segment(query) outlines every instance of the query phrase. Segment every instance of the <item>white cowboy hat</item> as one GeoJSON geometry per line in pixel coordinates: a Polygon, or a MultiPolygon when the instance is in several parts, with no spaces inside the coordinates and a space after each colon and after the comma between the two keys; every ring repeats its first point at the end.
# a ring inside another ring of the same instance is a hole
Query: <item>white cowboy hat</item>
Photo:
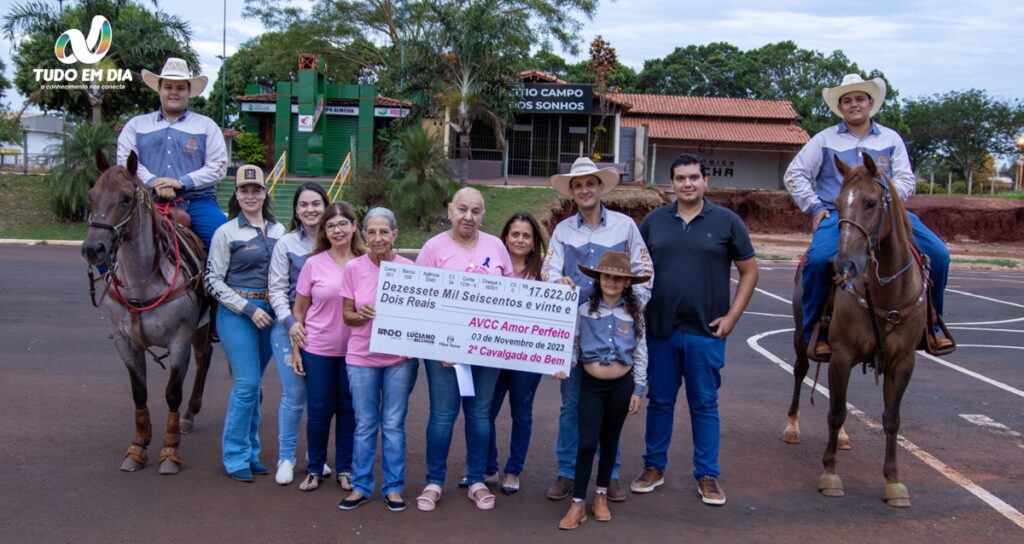
{"type": "Polygon", "coordinates": [[[869,114],[869,118],[877,114],[881,107],[886,95],[887,87],[885,81],[881,78],[876,78],[865,82],[859,74],[847,74],[839,86],[831,88],[824,88],[822,92],[825,103],[836,116],[843,117],[838,108],[838,104],[841,97],[847,93],[859,91],[868,94],[874,102],[869,114]]]}
{"type": "Polygon", "coordinates": [[[202,75],[196,76],[192,76],[188,69],[186,61],[180,58],[170,57],[166,60],[160,74],[156,74],[145,69],[141,70],[141,76],[145,84],[155,91],[159,92],[159,81],[163,79],[175,81],[188,81],[190,85],[190,98],[196,97],[202,94],[208,82],[208,78],[202,75]]]}
{"type": "Polygon", "coordinates": [[[610,167],[599,169],[590,158],[582,157],[575,160],[568,174],[559,174],[555,175],[550,178],[550,183],[557,192],[568,197],[573,198],[570,189],[570,183],[572,179],[587,176],[594,176],[602,181],[602,195],[608,193],[618,185],[620,176],[619,172],[615,167],[610,167]]]}

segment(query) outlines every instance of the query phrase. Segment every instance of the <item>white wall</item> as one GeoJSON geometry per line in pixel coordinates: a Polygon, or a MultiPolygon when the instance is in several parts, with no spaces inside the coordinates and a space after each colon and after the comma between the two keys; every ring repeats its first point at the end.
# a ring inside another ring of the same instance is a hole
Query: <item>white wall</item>
{"type": "MultiPolygon", "coordinates": [[[[654,173],[654,181],[658,184],[667,184],[669,180],[669,167],[678,155],[685,152],[700,155],[705,159],[710,185],[716,187],[774,189],[783,189],[782,180],[785,170],[795,154],[788,152],[746,151],[728,150],[701,150],[694,148],[670,147],[657,145],[656,162],[654,173]]],[[[649,147],[648,154],[653,152],[649,147]]]]}

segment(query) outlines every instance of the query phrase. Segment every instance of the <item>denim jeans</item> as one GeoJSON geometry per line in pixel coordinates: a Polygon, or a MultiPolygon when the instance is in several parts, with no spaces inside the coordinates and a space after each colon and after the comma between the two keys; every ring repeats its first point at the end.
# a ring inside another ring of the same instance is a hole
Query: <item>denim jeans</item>
{"type": "Polygon", "coordinates": [[[418,372],[418,359],[412,359],[387,367],[367,367],[348,364],[347,369],[354,407],[356,426],[354,436],[353,467],[353,485],[358,492],[367,497],[371,497],[375,489],[374,467],[379,434],[381,439],[383,485],[381,490],[384,495],[393,492],[401,494],[404,488],[406,456],[406,441],[405,420],[408,409],[408,398],[414,387],[418,372]]]}
{"type": "MultiPolygon", "coordinates": [[[[229,397],[222,438],[222,458],[225,469],[230,473],[250,467],[250,463],[259,461],[260,446],[259,431],[261,378],[272,354],[270,337],[271,328],[259,329],[245,314],[236,314],[223,306],[216,317],[221,342],[229,363],[234,383],[229,397]]],[[[249,301],[273,316],[273,310],[266,300],[250,299],[249,301]]]]}
{"type": "Polygon", "coordinates": [[[648,400],[645,440],[644,466],[664,471],[673,428],[674,411],[679,389],[684,380],[693,437],[693,475],[697,479],[707,476],[718,477],[720,473],[718,461],[720,437],[720,423],[718,411],[718,390],[721,384],[721,371],[725,362],[725,339],[677,331],[666,337],[647,336],[648,356],[648,400]]]}
{"type": "Polygon", "coordinates": [[[280,377],[282,393],[279,410],[279,447],[278,462],[285,461],[296,462],[296,448],[300,425],[306,402],[306,390],[305,381],[303,377],[295,373],[289,363],[292,351],[292,346],[289,335],[282,324],[276,322],[270,335],[277,369],[280,377]]]}
{"type": "MultiPolygon", "coordinates": [[[[823,304],[833,283],[831,279],[834,273],[832,262],[838,252],[839,241],[838,212],[832,210],[829,217],[823,219],[814,233],[803,264],[802,275],[802,314],[803,320],[802,329],[805,341],[809,341],[823,304]]],[[[930,276],[932,283],[931,291],[935,309],[939,316],[943,314],[945,288],[947,283],[950,255],[945,245],[915,214],[907,212],[911,223],[913,242],[921,252],[929,257],[931,263],[930,276]]]]}
{"type": "Polygon", "coordinates": [[[321,475],[327,458],[327,450],[332,417],[334,419],[336,468],[338,473],[352,472],[353,440],[355,421],[345,361],[343,356],[322,356],[300,350],[306,375],[305,379],[307,395],[307,449],[309,458],[307,473],[321,475]]]}
{"type": "Polygon", "coordinates": [[[477,366],[472,366],[475,396],[461,398],[454,367],[444,367],[440,361],[425,360],[430,402],[426,439],[426,482],[430,484],[443,485],[447,474],[447,461],[455,422],[461,406],[465,413],[466,459],[466,475],[470,484],[483,482],[490,437],[490,408],[499,369],[477,366]]]}
{"type": "Polygon", "coordinates": [[[503,404],[507,391],[512,421],[511,436],[509,446],[509,456],[504,469],[505,474],[519,475],[523,472],[532,432],[532,416],[535,394],[542,378],[542,374],[502,369],[499,373],[490,412],[490,441],[486,474],[494,474],[498,472],[497,441],[495,422],[503,404]]]}
{"type": "MultiPolygon", "coordinates": [[[[582,380],[582,375],[585,371],[578,366],[571,371],[569,377],[561,382],[560,387],[562,403],[560,410],[558,433],[556,445],[556,452],[559,476],[571,479],[575,478],[575,467],[578,445],[578,403],[582,380]]],[[[620,467],[621,451],[621,446],[616,452],[615,464],[612,473],[612,479],[618,479],[618,471],[620,467]]],[[[597,455],[601,455],[600,448],[597,455]]]]}
{"type": "Polygon", "coordinates": [[[215,195],[209,195],[193,198],[177,206],[186,211],[190,217],[192,224],[191,228],[209,249],[214,232],[227,221],[227,217],[219,207],[215,195]]]}

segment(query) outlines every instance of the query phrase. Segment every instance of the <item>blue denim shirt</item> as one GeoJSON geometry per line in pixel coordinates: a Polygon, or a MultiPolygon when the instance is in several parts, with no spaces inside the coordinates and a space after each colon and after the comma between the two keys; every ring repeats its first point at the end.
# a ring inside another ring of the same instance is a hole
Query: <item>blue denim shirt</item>
{"type": "Polygon", "coordinates": [[[626,310],[624,298],[620,298],[614,307],[609,308],[604,301],[600,301],[596,313],[590,313],[590,301],[585,302],[578,308],[577,341],[577,360],[584,364],[596,362],[603,365],[609,365],[617,362],[633,367],[634,387],[634,394],[642,395],[646,389],[648,356],[646,342],[643,336],[637,336],[634,320],[626,310]]]}

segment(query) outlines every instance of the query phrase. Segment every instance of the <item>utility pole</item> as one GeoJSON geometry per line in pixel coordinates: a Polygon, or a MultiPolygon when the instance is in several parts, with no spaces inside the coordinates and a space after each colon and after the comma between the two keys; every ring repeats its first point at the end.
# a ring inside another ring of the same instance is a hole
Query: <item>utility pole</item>
{"type": "Polygon", "coordinates": [[[221,120],[220,124],[222,128],[226,128],[226,58],[226,24],[227,0],[223,0],[223,16],[222,39],[222,55],[221,80],[221,120]]]}

